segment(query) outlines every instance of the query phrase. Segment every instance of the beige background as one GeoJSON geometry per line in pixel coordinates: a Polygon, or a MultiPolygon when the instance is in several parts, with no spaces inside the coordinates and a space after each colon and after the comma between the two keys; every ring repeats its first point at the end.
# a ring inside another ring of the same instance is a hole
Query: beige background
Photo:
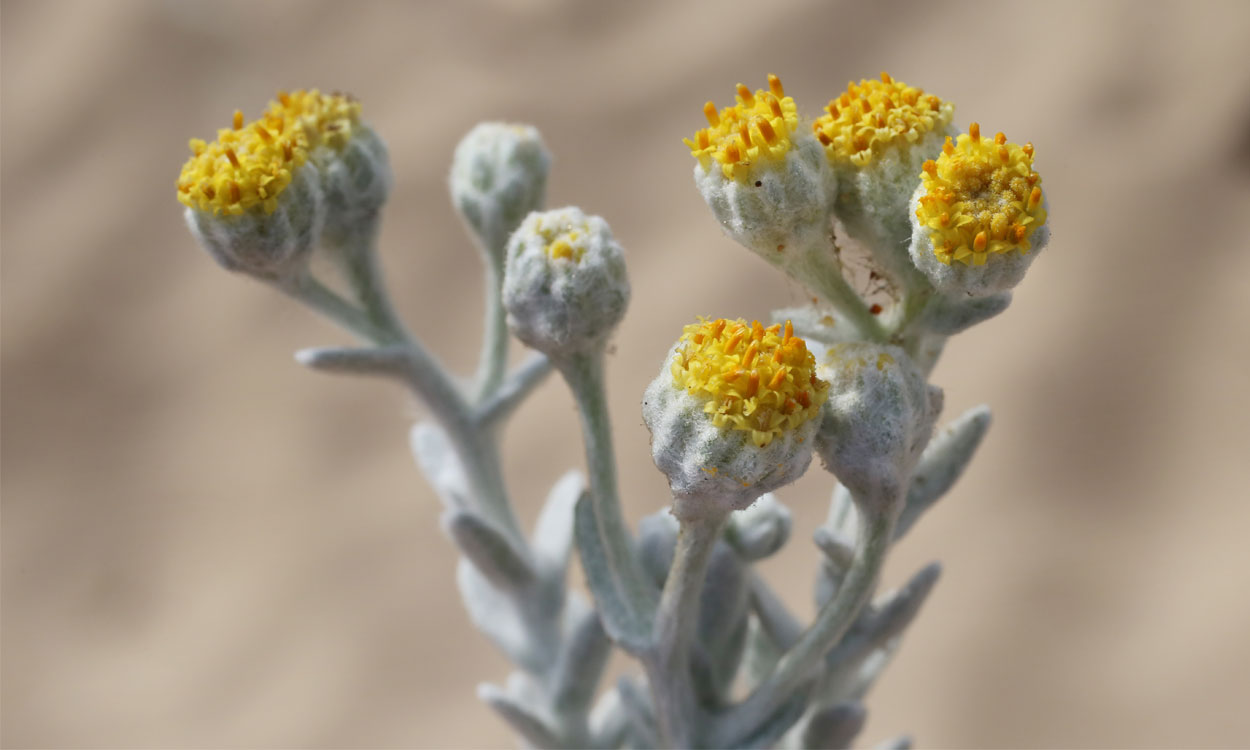
{"type": "MultiPolygon", "coordinates": [[[[262,286],[220,271],[184,231],[173,185],[190,136],[210,136],[238,106],[253,117],[280,86],[351,90],[390,145],[397,181],[384,228],[384,259],[403,311],[435,350],[463,372],[473,365],[480,319],[478,265],[444,193],[454,143],[479,118],[534,122],[555,153],[550,205],[576,204],[607,217],[628,251],[636,301],[618,337],[609,382],[630,520],[662,506],[665,483],[650,463],[637,401],[679,328],[698,314],[756,317],[804,296],[721,235],[690,183],[691,160],[679,141],[702,123],[701,104],[776,71],[809,114],[847,83],[882,70],[955,101],[957,120],[1034,142],[1052,206],[1053,240],[1005,315],[953,341],[934,379],[947,390],[948,417],[982,400],[993,404],[997,421],[971,473],[894,555],[888,585],[935,557],[946,563],[944,578],[870,704],[869,744],[904,729],[937,747],[1250,746],[1250,498],[1247,489],[1250,279],[1250,2],[646,4],[523,2],[416,4],[93,2],[3,3],[3,743],[9,746],[508,746],[510,734],[473,696],[475,683],[503,680],[507,665],[468,624],[453,587],[453,550],[437,529],[437,503],[406,454],[406,428],[422,412],[391,385],[304,373],[291,360],[293,349],[349,339],[262,286]]],[[[561,382],[549,381],[508,430],[508,471],[524,517],[531,520],[547,484],[581,459],[572,406],[561,382]]],[[[826,506],[828,481],[816,471],[782,496],[797,513],[795,543],[765,571],[805,616],[817,552],[807,539],[826,506]]]]}

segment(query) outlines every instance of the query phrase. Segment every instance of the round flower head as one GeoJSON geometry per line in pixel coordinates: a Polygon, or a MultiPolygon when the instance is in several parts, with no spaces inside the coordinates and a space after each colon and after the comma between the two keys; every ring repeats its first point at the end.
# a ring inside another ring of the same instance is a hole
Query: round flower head
{"type": "Polygon", "coordinates": [[[805,251],[822,242],[829,232],[829,213],[826,186],[831,180],[820,146],[811,134],[800,128],[794,100],[786,95],[778,77],[769,75],[769,90],[752,91],[739,83],[736,104],[718,111],[710,100],[703,109],[710,126],[696,132],[694,138],[685,140],[697,162],[694,172],[696,185],[729,237],[788,272],[801,278],[805,251]]]}
{"type": "Polygon", "coordinates": [[[943,401],[941,390],[927,384],[923,373],[900,347],[856,342],[832,345],[825,355],[817,373],[829,382],[831,391],[816,438],[816,450],[829,470],[848,488],[860,503],[875,506],[898,499],[930,438],[943,401]]]}
{"type": "Polygon", "coordinates": [[[937,289],[945,293],[985,296],[1008,290],[1020,282],[1033,258],[1044,246],[1049,236],[1046,206],[1039,174],[1032,169],[1034,148],[1030,142],[1022,146],[1007,142],[1005,135],[999,132],[992,140],[981,137],[979,125],[973,122],[967,134],[960,135],[954,144],[948,139],[939,158],[924,163],[921,183],[912,200],[913,230],[910,252],[912,260],[937,289]]]}
{"type": "Polygon", "coordinates": [[[467,222],[483,240],[483,249],[489,253],[500,251],[496,260],[502,261],[503,242],[530,212],[540,209],[544,201],[550,156],[537,130],[531,126],[500,123],[481,123],[473,128],[457,145],[449,179],[453,202],[467,222]]]}
{"type": "Polygon", "coordinates": [[[235,111],[231,128],[220,129],[216,141],[190,140],[192,157],[184,164],[177,182],[177,197],[186,207],[186,221],[193,234],[223,267],[267,279],[282,279],[301,270],[319,239],[325,218],[323,194],[316,169],[308,160],[308,140],[302,132],[288,127],[285,121],[267,118],[245,124],[242,112],[235,111]]]}
{"type": "Polygon", "coordinates": [[[829,103],[824,114],[811,124],[837,177],[835,212],[852,234],[865,240],[885,269],[897,277],[904,275],[910,266],[905,246],[911,231],[906,208],[916,187],[923,162],[938,155],[945,137],[953,133],[950,127],[954,106],[938,97],[893,79],[888,73],[882,72],[880,79],[848,83],[847,89],[829,103]]]}
{"type": "Polygon", "coordinates": [[[701,319],[698,323],[687,326],[658,377],[649,386],[644,397],[643,418],[652,435],[652,454],[657,466],[668,478],[674,497],[674,512],[680,517],[694,517],[746,508],[759,496],[798,479],[809,465],[820,409],[828,395],[828,385],[815,376],[815,361],[802,339],[795,336],[789,323],[766,328],[758,322],[701,319]]]}
{"type": "Polygon", "coordinates": [[[303,133],[309,147],[309,157],[320,172],[327,205],[326,232],[331,240],[372,228],[378,212],[388,197],[393,180],[386,147],[380,137],[360,119],[361,104],[347,94],[324,94],[314,89],[278,93],[276,101],[271,102],[267,118],[284,121],[290,129],[303,133]]]}
{"type": "Polygon", "coordinates": [[[591,351],[603,345],[623,316],[630,292],[622,249],[615,241],[606,222],[598,216],[587,216],[579,209],[571,207],[551,211],[530,213],[508,242],[502,301],[507,311],[509,328],[523,342],[555,359],[568,354],[591,351]]]}

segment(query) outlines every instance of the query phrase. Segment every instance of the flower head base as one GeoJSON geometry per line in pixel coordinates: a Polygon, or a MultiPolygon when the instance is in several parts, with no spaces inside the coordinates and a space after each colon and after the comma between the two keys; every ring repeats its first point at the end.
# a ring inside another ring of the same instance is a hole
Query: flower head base
{"type": "Polygon", "coordinates": [[[942,264],[984,265],[991,255],[1018,252],[1023,255],[1030,251],[1030,235],[1046,221],[1040,176],[1032,170],[1033,146],[1008,143],[1004,134],[998,133],[992,140],[981,137],[979,125],[972,122],[969,133],[960,135],[955,145],[948,139],[940,157],[925,163],[922,177],[923,193],[918,199],[916,215],[920,223],[929,229],[934,255],[942,264]]]}
{"type": "Polygon", "coordinates": [[[217,140],[211,143],[192,138],[189,145],[194,154],[183,166],[177,182],[178,200],[190,208],[215,214],[239,215],[258,206],[271,215],[277,208],[278,197],[291,182],[293,173],[307,161],[308,142],[302,131],[289,127],[289,122],[281,118],[267,117],[245,124],[241,111],[235,111],[232,127],[219,130],[217,140]]]}
{"type": "Polygon", "coordinates": [[[827,113],[813,122],[813,131],[825,149],[831,162],[848,162],[857,167],[866,166],[885,149],[893,145],[914,144],[931,132],[943,130],[953,118],[953,105],[936,96],[894,80],[883,71],[880,81],[863,79],[858,83],[849,83],[846,91],[829,103],[827,113]]]}
{"type": "Polygon", "coordinates": [[[683,140],[704,169],[710,171],[717,163],[726,178],[747,179],[754,163],[780,160],[792,147],[791,135],[797,130],[799,120],[794,99],[785,95],[783,86],[776,75],[768,75],[769,91],[757,90],[754,94],[743,83],[737,86],[736,104],[718,111],[713,101],[708,101],[703,109],[710,126],[696,132],[694,138],[683,140]]]}
{"type": "Polygon", "coordinates": [[[832,394],[825,407],[821,425],[816,435],[816,450],[826,465],[862,504],[883,505],[903,491],[914,467],[929,440],[943,401],[941,390],[927,384],[923,373],[902,348],[861,342],[834,344],[826,353],[819,370],[821,377],[829,381],[832,394]]]}
{"type": "Polygon", "coordinates": [[[704,403],[703,408],[717,427],[746,431],[755,445],[765,447],[777,436],[795,429],[817,415],[828,394],[828,385],[815,376],[815,361],[802,339],[794,336],[791,324],[763,327],[759,320],[748,326],[745,321],[703,320],[686,326],[671,365],[673,382],[704,403]]]}

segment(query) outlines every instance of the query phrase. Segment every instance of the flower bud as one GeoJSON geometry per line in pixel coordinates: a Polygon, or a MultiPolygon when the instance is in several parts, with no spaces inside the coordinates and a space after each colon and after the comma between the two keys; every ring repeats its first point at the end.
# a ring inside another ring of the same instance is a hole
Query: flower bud
{"type": "Polygon", "coordinates": [[[906,248],[911,232],[907,209],[925,161],[937,156],[950,129],[954,105],[896,80],[883,71],[880,81],[868,80],[848,84],[847,90],[829,102],[825,114],[813,122],[813,129],[838,179],[834,211],[852,235],[865,241],[878,264],[896,279],[905,279],[912,268],[906,248]]]}
{"type": "Polygon", "coordinates": [[[393,181],[387,149],[381,138],[360,119],[361,104],[347,94],[324,94],[314,89],[308,91],[280,92],[276,101],[271,102],[269,116],[283,119],[289,128],[303,133],[309,145],[309,156],[320,172],[327,205],[326,236],[332,242],[338,242],[363,231],[372,231],[378,214],[388,197],[393,181]]]}
{"type": "Polygon", "coordinates": [[[631,294],[622,249],[616,242],[606,222],[601,217],[585,215],[580,209],[571,207],[558,210],[530,213],[508,242],[502,301],[508,314],[508,326],[521,341],[553,358],[590,351],[602,347],[623,316],[631,294]]]}
{"type": "Polygon", "coordinates": [[[245,124],[241,112],[236,111],[232,128],[219,129],[217,141],[209,143],[193,138],[189,144],[194,155],[184,164],[177,182],[177,197],[186,207],[186,220],[193,235],[223,267],[269,280],[286,279],[302,271],[320,238],[326,214],[322,188],[316,169],[308,160],[307,142],[300,133],[285,129],[283,121],[267,118],[245,124]]]}
{"type": "Polygon", "coordinates": [[[819,376],[829,381],[830,393],[816,437],[816,449],[828,469],[848,488],[859,503],[878,509],[899,499],[930,437],[943,403],[942,390],[927,384],[924,375],[903,350],[893,346],[857,342],[833,345],[818,368],[819,376]]]}
{"type": "Polygon", "coordinates": [[[981,138],[979,125],[973,122],[967,134],[959,135],[956,143],[948,139],[939,158],[924,163],[921,184],[916,190],[911,204],[913,229],[910,254],[915,265],[943,294],[981,297],[1007,291],[1021,281],[1030,263],[1048,241],[1047,204],[1041,188],[1041,176],[1032,169],[1034,146],[1009,143],[1001,132],[992,139],[981,138]]]}
{"type": "MultiPolygon", "coordinates": [[[[457,145],[449,179],[450,189],[454,205],[483,242],[483,249],[490,254],[502,250],[504,241],[529,213],[541,209],[544,202],[550,155],[535,127],[501,123],[481,123],[473,128],[457,145]]],[[[496,260],[503,261],[501,251],[496,260]]]]}
{"type": "Polygon", "coordinates": [[[820,146],[810,132],[801,131],[794,99],[786,96],[778,77],[769,75],[769,90],[752,93],[745,85],[738,84],[737,103],[718,112],[713,102],[708,102],[703,110],[710,126],[696,132],[694,138],[684,141],[698,161],[693,174],[698,188],[725,232],[733,239],[799,280],[803,280],[810,252],[829,252],[830,215],[827,188],[834,181],[820,146]]]}
{"type": "Polygon", "coordinates": [[[789,324],[764,327],[758,322],[701,319],[699,323],[687,325],[658,377],[648,386],[643,403],[643,418],[652,435],[652,454],[657,467],[667,476],[674,498],[674,513],[681,519],[712,517],[749,506],[759,496],[798,479],[810,463],[820,409],[828,395],[828,385],[815,376],[815,360],[789,324]]]}

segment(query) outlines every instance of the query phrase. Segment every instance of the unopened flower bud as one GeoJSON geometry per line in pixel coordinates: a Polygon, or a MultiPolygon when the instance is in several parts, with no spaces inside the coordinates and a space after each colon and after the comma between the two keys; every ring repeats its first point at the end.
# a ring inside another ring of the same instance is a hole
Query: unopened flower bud
{"type": "Polygon", "coordinates": [[[710,100],[703,109],[709,125],[684,141],[697,161],[694,172],[696,184],[724,231],[734,240],[801,281],[809,265],[808,252],[829,252],[827,238],[830,230],[829,187],[834,181],[820,145],[811,133],[799,127],[799,119],[793,98],[786,96],[779,78],[769,75],[769,90],[752,91],[739,83],[736,104],[719,111],[710,100]]]}
{"type": "MultiPolygon", "coordinates": [[[[501,251],[505,240],[529,213],[542,208],[551,157],[536,128],[527,125],[496,123],[481,123],[473,128],[457,145],[449,179],[453,203],[470,226],[483,241],[483,249],[489,253],[501,251]]],[[[497,259],[502,261],[502,252],[497,259]]]]}
{"type": "Polygon", "coordinates": [[[1034,146],[1009,143],[1001,132],[991,139],[982,136],[977,122],[971,125],[969,133],[959,135],[956,142],[947,141],[940,156],[923,165],[922,181],[912,200],[913,229],[910,254],[914,264],[940,292],[950,295],[987,296],[1009,290],[1021,281],[1028,267],[1049,239],[1046,199],[1042,191],[1040,175],[1032,169],[1034,146]]]}
{"type": "Polygon", "coordinates": [[[830,393],[816,437],[817,451],[828,469],[848,488],[859,503],[878,509],[899,499],[914,468],[930,438],[943,401],[942,390],[927,384],[924,374],[899,347],[858,342],[833,345],[828,351],[817,372],[830,383],[830,393]]]}
{"type": "Polygon", "coordinates": [[[601,217],[585,215],[580,209],[571,207],[551,211],[531,213],[509,239],[502,296],[510,330],[524,343],[556,359],[571,354],[588,352],[603,346],[624,315],[630,292],[622,248],[616,243],[606,222],[601,217]]]}
{"type": "Polygon", "coordinates": [[[235,111],[233,126],[219,130],[217,140],[211,143],[192,138],[190,145],[193,155],[183,166],[177,184],[177,197],[186,207],[186,220],[193,235],[223,267],[269,280],[285,279],[302,271],[320,238],[326,213],[321,182],[315,167],[308,159],[308,144],[302,134],[285,129],[281,120],[266,118],[245,124],[242,113],[235,111]]]}
{"type": "Polygon", "coordinates": [[[812,125],[838,180],[834,211],[852,235],[865,241],[879,265],[896,279],[905,278],[911,267],[906,248],[911,231],[907,208],[919,180],[923,163],[939,154],[946,135],[952,135],[953,104],[894,79],[883,71],[880,79],[849,83],[846,90],[829,102],[824,113],[812,125]]]}
{"type": "Polygon", "coordinates": [[[701,319],[699,323],[688,325],[644,397],[643,418],[652,435],[652,454],[657,467],[667,476],[674,498],[674,513],[680,518],[713,517],[749,506],[759,496],[798,479],[810,464],[819,411],[828,395],[828,386],[815,375],[815,361],[802,339],[794,336],[790,324],[765,327],[758,322],[701,319]]]}

